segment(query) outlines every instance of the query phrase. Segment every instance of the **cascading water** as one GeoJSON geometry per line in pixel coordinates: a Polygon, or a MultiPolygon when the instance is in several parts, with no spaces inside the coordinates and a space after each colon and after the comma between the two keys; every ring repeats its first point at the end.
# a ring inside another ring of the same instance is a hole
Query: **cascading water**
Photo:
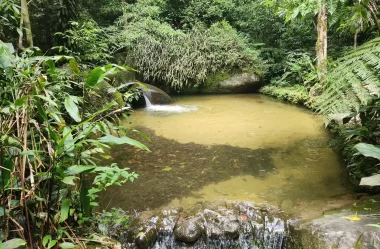
{"type": "Polygon", "coordinates": [[[145,101],[147,109],[148,108],[152,106],[152,105],[148,96],[147,95],[146,91],[144,91],[143,94],[145,101]]]}
{"type": "Polygon", "coordinates": [[[122,235],[118,238],[126,248],[180,249],[184,248],[195,249],[283,249],[289,248],[287,245],[287,231],[289,222],[279,217],[282,213],[266,205],[258,205],[247,202],[229,202],[228,204],[216,207],[214,203],[206,204],[205,208],[191,215],[182,213],[180,209],[166,210],[162,211],[159,215],[155,215],[147,219],[146,214],[138,214],[132,218],[130,226],[127,231],[110,231],[111,237],[113,233],[122,235]]]}
{"type": "Polygon", "coordinates": [[[169,105],[158,105],[152,104],[148,95],[149,95],[149,91],[144,91],[143,94],[145,101],[146,105],[145,110],[152,112],[167,113],[183,113],[197,110],[198,108],[195,106],[189,106],[169,105]]]}

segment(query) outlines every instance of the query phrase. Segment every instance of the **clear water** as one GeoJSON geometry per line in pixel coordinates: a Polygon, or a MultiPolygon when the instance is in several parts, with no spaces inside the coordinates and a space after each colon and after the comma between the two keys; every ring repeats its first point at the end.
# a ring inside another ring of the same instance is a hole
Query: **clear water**
{"type": "Polygon", "coordinates": [[[175,98],[175,103],[167,110],[153,111],[141,108],[131,115],[131,123],[125,123],[129,127],[134,128],[145,133],[152,141],[146,141],[135,132],[131,132],[131,136],[144,142],[153,152],[143,152],[129,146],[117,146],[112,148],[113,161],[138,173],[140,177],[134,183],[108,189],[102,201],[103,208],[118,207],[129,210],[143,210],[174,206],[190,207],[201,201],[220,200],[239,200],[269,203],[304,218],[320,215],[322,211],[344,203],[346,199],[341,197],[353,192],[345,173],[345,168],[337,154],[328,146],[329,134],[324,128],[322,118],[305,109],[278,102],[261,95],[252,94],[248,95],[228,95],[192,96],[175,98]],[[186,108],[192,107],[191,111],[171,111],[179,107],[186,108]]]}

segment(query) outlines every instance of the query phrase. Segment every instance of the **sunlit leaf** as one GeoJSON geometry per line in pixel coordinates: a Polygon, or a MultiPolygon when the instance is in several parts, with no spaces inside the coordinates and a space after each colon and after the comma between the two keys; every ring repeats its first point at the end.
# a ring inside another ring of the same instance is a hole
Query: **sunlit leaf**
{"type": "Polygon", "coordinates": [[[63,178],[62,181],[64,183],[70,185],[75,185],[74,179],[75,180],[80,178],[73,176],[67,176],[63,178]]]}
{"type": "Polygon", "coordinates": [[[146,151],[150,151],[148,147],[141,143],[133,139],[126,137],[116,137],[112,135],[108,135],[97,139],[101,142],[111,144],[127,144],[138,147],[139,148],[146,151]]]}
{"type": "Polygon", "coordinates": [[[75,102],[73,96],[70,95],[66,97],[65,100],[64,104],[65,108],[69,114],[76,122],[80,122],[81,120],[81,119],[78,107],[75,102]]]}
{"type": "Polygon", "coordinates": [[[69,212],[71,201],[68,199],[64,199],[66,200],[63,200],[61,204],[60,217],[59,221],[60,223],[64,221],[68,218],[69,212]]]}
{"type": "Polygon", "coordinates": [[[74,175],[82,173],[88,171],[90,171],[96,168],[95,166],[79,165],[73,165],[75,166],[70,166],[64,173],[64,174],[69,175],[74,175]]]}
{"type": "Polygon", "coordinates": [[[3,246],[2,244],[3,249],[15,249],[26,245],[26,241],[22,239],[18,238],[14,238],[14,239],[9,240],[5,242],[3,242],[3,246]]]}
{"type": "Polygon", "coordinates": [[[85,86],[86,87],[94,87],[98,82],[99,84],[101,78],[104,73],[103,69],[99,68],[101,67],[95,67],[90,73],[86,81],[85,86]]]}
{"type": "Polygon", "coordinates": [[[354,148],[358,150],[360,154],[361,154],[367,157],[372,157],[377,159],[380,160],[380,148],[375,146],[371,144],[361,143],[359,143],[355,145],[354,148]]]}
{"type": "Polygon", "coordinates": [[[68,242],[64,242],[64,243],[59,244],[60,248],[64,249],[68,249],[73,248],[76,246],[72,243],[68,242]]]}

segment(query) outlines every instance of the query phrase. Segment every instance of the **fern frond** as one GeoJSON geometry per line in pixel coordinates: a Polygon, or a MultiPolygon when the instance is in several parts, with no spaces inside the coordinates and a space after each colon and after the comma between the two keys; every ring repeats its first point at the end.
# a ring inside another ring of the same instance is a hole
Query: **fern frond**
{"type": "Polygon", "coordinates": [[[328,122],[337,118],[341,119],[348,116],[354,112],[358,112],[360,108],[369,104],[375,98],[380,96],[380,36],[351,51],[337,61],[336,66],[327,73],[324,85],[324,89],[322,95],[318,98],[317,103],[319,112],[327,117],[328,122]]]}

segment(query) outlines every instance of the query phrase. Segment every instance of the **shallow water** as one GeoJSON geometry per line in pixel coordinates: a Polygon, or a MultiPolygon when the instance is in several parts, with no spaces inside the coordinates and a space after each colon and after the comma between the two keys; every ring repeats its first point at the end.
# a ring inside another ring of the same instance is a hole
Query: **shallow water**
{"type": "MultiPolygon", "coordinates": [[[[143,141],[153,151],[149,153],[127,146],[119,146],[112,148],[113,161],[140,174],[139,179],[132,184],[128,183],[121,187],[109,188],[102,203],[103,207],[119,207],[129,210],[140,210],[160,208],[164,206],[191,206],[200,201],[219,200],[243,200],[269,203],[298,216],[309,217],[318,215],[339,196],[353,193],[345,175],[344,166],[335,152],[327,146],[329,135],[323,126],[322,118],[302,108],[278,102],[261,95],[249,95],[221,95],[184,97],[176,98],[173,106],[180,106],[187,110],[183,112],[173,112],[162,110],[140,109],[131,115],[131,124],[127,125],[143,132],[151,138],[152,142],[143,141]]],[[[131,133],[132,137],[142,140],[137,134],[131,133]]]]}

